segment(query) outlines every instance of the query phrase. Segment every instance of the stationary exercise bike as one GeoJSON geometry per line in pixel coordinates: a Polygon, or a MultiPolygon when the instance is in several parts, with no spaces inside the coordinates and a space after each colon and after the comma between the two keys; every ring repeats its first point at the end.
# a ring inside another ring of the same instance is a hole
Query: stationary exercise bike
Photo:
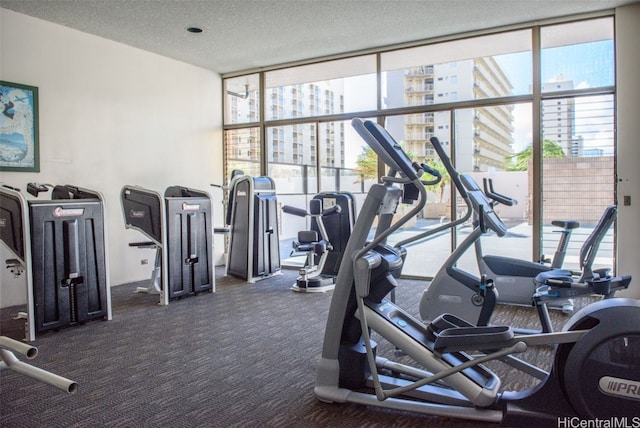
{"type": "Polygon", "coordinates": [[[557,426],[561,418],[604,419],[637,417],[640,394],[640,333],[640,302],[632,299],[605,299],[585,307],[569,319],[562,332],[516,336],[509,326],[489,326],[477,327],[454,315],[442,314],[426,325],[385,298],[398,285],[396,277],[402,266],[401,251],[384,243],[388,237],[423,209],[426,202],[426,191],[421,178],[424,168],[411,162],[402,149],[382,127],[373,122],[355,118],[351,124],[390,169],[388,176],[382,178],[383,183],[371,187],[363,204],[343,258],[329,310],[314,392],[319,399],[326,402],[362,404],[433,415],[501,423],[507,426],[557,426]],[[529,390],[513,392],[500,392],[501,379],[482,363],[498,359],[516,367],[523,366],[516,355],[536,345],[557,345],[553,365],[549,374],[540,369],[543,379],[539,385],[529,390]],[[403,352],[403,363],[376,356],[378,345],[371,338],[373,332],[403,352]],[[392,219],[401,200],[414,202],[415,206],[393,224],[392,219]],[[377,223],[374,240],[367,239],[376,219],[377,223]]]}
{"type": "MultiPolygon", "coordinates": [[[[504,274],[508,270],[519,282],[496,282],[494,272],[488,268],[483,256],[479,243],[482,236],[490,231],[502,238],[508,229],[493,209],[495,203],[490,201],[471,176],[457,172],[437,139],[432,137],[431,141],[459,194],[474,214],[474,229],[457,247],[446,260],[425,291],[420,302],[420,313],[423,320],[430,321],[445,311],[481,326],[489,324],[496,305],[503,294],[514,296],[525,292],[529,293],[528,306],[536,306],[541,326],[540,331],[549,333],[553,330],[548,311],[549,306],[561,306],[573,298],[595,294],[610,298],[618,290],[628,288],[631,277],[609,277],[606,272],[592,272],[591,268],[598,245],[612,221],[609,210],[605,211],[605,216],[581,250],[583,274],[574,278],[571,271],[554,269],[537,263],[493,255],[493,259],[500,259],[504,274]],[[460,259],[472,246],[475,246],[481,276],[477,277],[457,266],[460,259]],[[535,298],[537,288],[548,287],[535,298]],[[600,287],[606,282],[608,287],[600,287]],[[510,287],[517,287],[514,292],[510,287]]],[[[534,329],[519,329],[519,332],[539,332],[534,329]]]]}
{"type": "MultiPolygon", "coordinates": [[[[560,238],[552,259],[547,258],[543,253],[537,263],[549,265],[553,269],[557,269],[562,268],[573,230],[581,226],[577,220],[552,220],[551,224],[561,229],[553,231],[560,233],[560,238]]],[[[510,206],[516,205],[518,200],[499,193],[494,190],[493,179],[489,178],[483,178],[483,187],[485,195],[490,199],[493,207],[499,204],[510,206]]]]}
{"type": "MultiPolygon", "coordinates": [[[[552,225],[560,228],[560,238],[553,258],[548,265],[543,255],[541,262],[536,262],[495,255],[483,255],[480,237],[474,243],[477,261],[480,274],[493,279],[495,286],[500,290],[498,303],[531,306],[531,297],[540,284],[534,278],[555,277],[562,276],[568,278],[575,277],[577,282],[582,282],[607,276],[609,269],[601,269],[593,270],[593,265],[599,246],[617,216],[617,208],[614,204],[606,208],[597,224],[582,246],[579,255],[580,272],[572,272],[565,269],[561,272],[572,231],[581,225],[576,220],[552,220],[552,225]]],[[[492,209],[498,204],[513,205],[516,201],[494,191],[492,179],[483,178],[484,193],[490,200],[492,209]]],[[[552,308],[558,309],[568,314],[572,313],[574,309],[574,301],[570,299],[558,299],[548,305],[552,308]]],[[[473,183],[474,190],[479,188],[473,183]]]]}

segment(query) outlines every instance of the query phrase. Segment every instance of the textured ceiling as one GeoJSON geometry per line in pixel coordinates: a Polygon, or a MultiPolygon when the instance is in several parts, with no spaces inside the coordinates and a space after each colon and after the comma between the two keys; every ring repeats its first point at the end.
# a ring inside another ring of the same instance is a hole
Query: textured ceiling
{"type": "Polygon", "coordinates": [[[165,56],[223,73],[262,67],[395,44],[549,18],[614,8],[638,0],[140,0],[0,0],[2,7],[165,56]],[[203,28],[202,34],[192,34],[185,30],[192,26],[203,28]]]}

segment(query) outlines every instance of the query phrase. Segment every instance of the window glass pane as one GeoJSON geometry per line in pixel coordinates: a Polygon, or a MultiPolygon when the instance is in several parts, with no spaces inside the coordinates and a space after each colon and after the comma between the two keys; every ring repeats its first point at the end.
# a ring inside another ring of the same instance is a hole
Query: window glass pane
{"type": "MultiPolygon", "coordinates": [[[[267,175],[274,180],[280,206],[290,206],[301,209],[308,210],[308,202],[317,191],[317,170],[316,166],[317,150],[317,142],[316,127],[315,123],[277,126],[266,128],[268,170],[267,175]]],[[[309,218],[297,216],[280,211],[280,246],[281,258],[283,266],[293,266],[300,267],[304,266],[306,260],[303,254],[293,253],[293,241],[297,239],[297,232],[310,229],[309,218]]]]}
{"type": "Polygon", "coordinates": [[[289,206],[309,211],[309,202],[314,196],[297,193],[290,193],[280,194],[277,183],[276,190],[278,191],[279,217],[280,218],[279,239],[280,256],[282,266],[300,268],[304,266],[307,261],[306,253],[294,252],[293,244],[298,238],[298,231],[310,230],[311,226],[309,217],[302,217],[285,212],[280,208],[289,206]]]}
{"type": "MultiPolygon", "coordinates": [[[[581,247],[608,205],[614,204],[615,185],[614,134],[614,99],[612,95],[603,95],[545,100],[542,105],[543,143],[543,252],[548,257],[553,257],[558,241],[558,228],[550,224],[554,220],[577,220],[581,226],[573,231],[563,266],[568,269],[580,270],[579,255],[581,247]]],[[[612,268],[614,255],[613,228],[611,228],[599,248],[594,267],[612,268]]]]}
{"type": "MultiPolygon", "coordinates": [[[[529,202],[531,198],[531,180],[529,163],[515,165],[514,154],[531,146],[532,130],[532,114],[531,103],[513,105],[504,105],[456,110],[456,169],[461,173],[471,176],[480,188],[484,188],[483,179],[492,180],[494,191],[516,200],[517,204],[510,206],[496,203],[494,210],[509,229],[505,236],[499,237],[493,232],[485,233],[478,242],[483,256],[503,256],[532,262],[532,222],[529,213],[529,202]]],[[[465,253],[458,264],[463,269],[478,275],[484,273],[491,278],[496,276],[488,272],[479,272],[479,267],[475,244],[465,253]]],[[[458,246],[469,236],[473,228],[471,223],[458,228],[458,246]]],[[[460,216],[464,207],[458,200],[460,216]]],[[[510,286],[507,284],[495,284],[501,286],[510,286]]],[[[525,151],[530,156],[531,150],[525,151]]]]}
{"type": "Polygon", "coordinates": [[[395,108],[407,106],[424,105],[525,94],[531,93],[532,73],[531,34],[530,30],[512,32],[441,43],[383,53],[381,57],[384,84],[383,93],[383,108],[395,108]]]}
{"type": "MultiPolygon", "coordinates": [[[[432,148],[429,138],[435,134],[443,143],[446,151],[450,140],[451,121],[449,111],[424,114],[387,117],[385,127],[394,138],[414,161],[428,163],[444,173],[444,168],[437,161],[437,155],[432,148]],[[424,131],[425,123],[428,130],[424,131]]],[[[451,203],[451,194],[448,175],[444,174],[441,184],[427,187],[427,202],[424,209],[417,216],[388,238],[389,243],[394,244],[416,236],[450,221],[451,203]]],[[[445,260],[451,252],[451,231],[447,230],[428,237],[418,242],[407,244],[407,255],[403,269],[403,275],[422,277],[430,277],[435,275],[445,260]]],[[[413,207],[409,205],[400,205],[398,209],[398,215],[404,214],[413,207]]]]}
{"type": "Polygon", "coordinates": [[[265,112],[266,120],[285,119],[300,117],[310,117],[376,109],[376,66],[375,55],[365,56],[302,66],[273,71],[265,73],[266,90],[265,105],[265,112]]]}
{"type": "Polygon", "coordinates": [[[268,174],[275,181],[278,194],[304,194],[317,192],[317,182],[316,161],[317,151],[316,128],[315,124],[298,124],[272,127],[266,127],[268,174]]]}
{"type": "Polygon", "coordinates": [[[224,132],[225,162],[227,174],[225,179],[228,180],[232,171],[236,169],[242,170],[246,175],[256,176],[260,176],[260,133],[258,127],[229,130],[224,132]]]}
{"type": "Polygon", "coordinates": [[[260,120],[259,113],[259,99],[260,95],[259,88],[259,74],[249,75],[226,79],[224,80],[225,100],[225,107],[224,124],[231,124],[256,122],[260,120]]]}
{"type": "MultiPolygon", "coordinates": [[[[225,130],[225,174],[238,168],[251,175],[260,175],[260,161],[267,159],[267,174],[274,178],[281,203],[307,208],[308,200],[320,191],[340,190],[353,193],[358,208],[371,184],[377,181],[376,158],[347,121],[326,122],[321,116],[377,111],[384,116],[388,110],[412,107],[411,114],[388,116],[385,126],[415,161],[438,162],[428,138],[436,135],[454,158],[458,170],[472,175],[482,185],[482,178],[492,178],[496,190],[518,200],[517,207],[496,206],[496,210],[510,228],[506,237],[483,236],[484,253],[536,260],[541,256],[531,254],[533,182],[543,183],[541,215],[542,251],[551,258],[559,238],[550,221],[576,219],[582,226],[574,231],[564,267],[577,270],[580,247],[608,204],[615,203],[614,95],[588,95],[589,87],[599,94],[615,85],[614,18],[606,17],[541,27],[541,141],[533,141],[532,104],[522,103],[460,109],[458,103],[474,100],[488,100],[486,104],[496,104],[496,98],[533,94],[532,29],[525,29],[380,53],[381,87],[378,92],[376,55],[365,55],[224,79],[224,125],[247,124],[245,129],[225,130]],[[266,121],[299,122],[302,116],[311,122],[264,128],[268,153],[261,153],[260,128],[266,121]],[[542,177],[532,175],[532,145],[543,145],[542,177]],[[264,104],[265,117],[260,117],[260,99],[264,104]],[[265,93],[259,93],[260,82],[264,82],[265,93]]],[[[446,178],[443,186],[428,189],[429,200],[423,213],[388,240],[393,244],[463,214],[446,178]]],[[[451,250],[452,234],[447,232],[410,248],[403,274],[421,276],[434,276],[451,250]]],[[[614,238],[611,229],[599,250],[596,266],[613,266],[614,238]]],[[[305,225],[305,220],[284,221],[291,228],[284,234],[291,240],[305,225]]],[[[473,250],[459,262],[466,271],[478,272],[473,250]]],[[[471,229],[469,224],[455,231],[458,245],[471,229]]],[[[289,253],[290,245],[280,245],[289,253]]]]}
{"type": "Polygon", "coordinates": [[[321,172],[321,191],[344,191],[352,193],[356,199],[360,199],[360,194],[366,193],[372,184],[377,183],[377,159],[374,153],[362,139],[353,129],[350,121],[327,122],[319,124],[320,146],[319,156],[321,172]]]}
{"type": "Polygon", "coordinates": [[[541,62],[542,92],[548,92],[609,86],[614,85],[615,66],[614,61],[613,18],[603,18],[599,19],[544,27],[541,30],[541,62]]]}

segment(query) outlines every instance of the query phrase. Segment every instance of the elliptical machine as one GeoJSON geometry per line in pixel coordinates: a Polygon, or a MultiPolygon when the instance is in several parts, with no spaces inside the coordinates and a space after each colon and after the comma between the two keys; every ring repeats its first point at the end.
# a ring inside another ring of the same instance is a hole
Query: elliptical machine
{"type": "MultiPolygon", "coordinates": [[[[593,275],[588,267],[580,278],[574,279],[571,272],[564,270],[557,270],[537,263],[502,257],[504,266],[511,266],[511,275],[518,274],[521,282],[515,284],[495,283],[492,271],[486,267],[479,243],[481,237],[490,231],[501,237],[507,233],[507,227],[493,210],[494,205],[486,196],[471,176],[457,172],[435,136],[431,142],[442,161],[459,193],[474,213],[474,229],[456,248],[446,260],[423,294],[420,303],[420,313],[423,320],[431,321],[445,311],[480,326],[488,325],[495,308],[503,292],[511,296],[529,292],[529,306],[535,306],[540,320],[542,332],[549,332],[553,330],[548,310],[551,305],[559,306],[573,298],[595,294],[610,298],[618,290],[628,288],[631,277],[611,277],[605,272],[593,275]],[[479,278],[457,267],[458,260],[474,245],[482,277],[479,278]],[[606,287],[600,286],[601,281],[608,283],[606,287]],[[510,290],[509,286],[516,287],[515,292],[510,290]]],[[[585,243],[585,247],[592,251],[583,252],[585,259],[584,266],[591,266],[597,245],[590,244],[591,241],[599,242],[603,233],[608,229],[607,225],[597,227],[595,235],[585,243]]],[[[536,333],[540,330],[519,329],[519,332],[536,333]]]]}
{"type": "Polygon", "coordinates": [[[433,415],[502,423],[508,426],[538,425],[557,426],[560,418],[607,419],[637,416],[637,404],[640,397],[640,330],[636,322],[640,317],[640,302],[632,299],[607,299],[589,305],[572,316],[561,333],[516,335],[509,326],[477,327],[451,314],[442,314],[427,326],[385,298],[397,284],[395,276],[402,267],[402,258],[398,250],[384,243],[387,237],[417,214],[426,203],[426,191],[421,180],[423,168],[411,162],[402,149],[383,128],[373,122],[355,118],[352,125],[391,170],[382,183],[372,186],[361,209],[342,262],[329,310],[314,392],[324,402],[354,403],[433,415]],[[537,345],[557,345],[553,366],[540,385],[529,390],[513,392],[500,392],[500,378],[481,363],[493,360],[516,361],[515,355],[537,345]],[[403,363],[377,356],[377,343],[371,339],[373,332],[403,352],[403,363]],[[415,202],[416,206],[391,225],[391,220],[401,199],[415,202]],[[377,218],[375,238],[368,243],[368,235],[377,218]],[[481,355],[470,355],[471,351],[479,351],[481,355]]]}

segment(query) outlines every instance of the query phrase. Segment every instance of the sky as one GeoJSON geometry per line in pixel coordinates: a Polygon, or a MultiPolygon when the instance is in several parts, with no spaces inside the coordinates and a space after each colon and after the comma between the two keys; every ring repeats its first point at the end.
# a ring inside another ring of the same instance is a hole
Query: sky
{"type": "MultiPolygon", "coordinates": [[[[546,83],[561,76],[566,80],[572,80],[574,89],[582,89],[614,85],[615,76],[614,63],[614,48],[612,40],[602,41],[542,50],[541,67],[542,82],[546,83]]],[[[601,119],[613,113],[610,100],[599,97],[588,97],[577,102],[575,112],[576,136],[582,136],[585,141],[585,148],[600,148],[607,154],[613,154],[612,122],[601,119]]],[[[501,65],[514,86],[513,94],[517,95],[529,93],[532,80],[531,54],[526,52],[496,57],[497,62],[501,65]]],[[[514,151],[519,151],[531,143],[531,105],[517,105],[514,111],[515,142],[514,151]]]]}

